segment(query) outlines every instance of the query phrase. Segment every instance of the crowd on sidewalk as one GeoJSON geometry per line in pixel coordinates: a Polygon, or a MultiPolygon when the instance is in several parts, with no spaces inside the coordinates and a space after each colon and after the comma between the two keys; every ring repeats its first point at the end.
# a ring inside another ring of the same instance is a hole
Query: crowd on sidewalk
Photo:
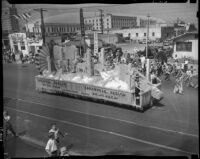
{"type": "Polygon", "coordinates": [[[24,55],[20,50],[19,52],[15,53],[9,50],[3,50],[2,59],[4,64],[5,63],[14,63],[19,64],[28,63],[33,64],[35,61],[35,56],[31,51],[28,55],[24,55]]]}

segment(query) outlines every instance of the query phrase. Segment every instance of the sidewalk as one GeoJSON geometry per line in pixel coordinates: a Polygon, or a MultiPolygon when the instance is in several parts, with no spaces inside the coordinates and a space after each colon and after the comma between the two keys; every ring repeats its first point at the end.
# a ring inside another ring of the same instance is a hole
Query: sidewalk
{"type": "MultiPolygon", "coordinates": [[[[4,142],[4,154],[5,158],[10,157],[8,158],[17,157],[29,158],[42,157],[48,157],[47,152],[46,154],[45,149],[46,143],[43,142],[35,139],[31,137],[26,135],[17,137],[12,137],[14,136],[9,135],[5,144],[4,142]]],[[[72,151],[69,151],[69,155],[74,156],[79,156],[81,155],[77,153],[72,151]]]]}
{"type": "MultiPolygon", "coordinates": [[[[27,135],[23,135],[25,136],[21,136],[20,138],[25,141],[33,144],[36,145],[42,149],[44,149],[46,145],[47,144],[42,141],[40,141],[27,135]]],[[[82,155],[78,153],[70,150],[69,153],[69,155],[74,156],[78,156],[82,155]]]]}

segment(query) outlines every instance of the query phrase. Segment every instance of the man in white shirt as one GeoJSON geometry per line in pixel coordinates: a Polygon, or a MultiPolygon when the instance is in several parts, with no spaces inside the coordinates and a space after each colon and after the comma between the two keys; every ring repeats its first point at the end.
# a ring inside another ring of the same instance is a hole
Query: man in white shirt
{"type": "Polygon", "coordinates": [[[53,132],[52,132],[50,133],[49,134],[49,139],[45,148],[46,151],[50,157],[54,157],[58,156],[58,152],[57,143],[55,139],[55,136],[53,132]]]}

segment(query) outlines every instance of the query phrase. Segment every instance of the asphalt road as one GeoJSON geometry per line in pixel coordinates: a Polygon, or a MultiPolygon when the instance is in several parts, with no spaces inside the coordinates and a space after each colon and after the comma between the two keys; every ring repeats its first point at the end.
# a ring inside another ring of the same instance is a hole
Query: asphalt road
{"type": "Polygon", "coordinates": [[[3,64],[4,107],[11,113],[13,125],[18,132],[24,132],[28,135],[43,141],[47,142],[47,133],[51,123],[55,121],[61,130],[70,134],[60,141],[64,145],[69,144],[73,144],[73,150],[83,155],[125,154],[134,155],[189,155],[198,153],[199,144],[198,125],[198,90],[191,88],[185,88],[184,95],[173,95],[173,81],[164,81],[162,88],[165,94],[165,98],[157,105],[143,113],[132,110],[126,107],[122,107],[106,104],[92,102],[90,101],[36,92],[35,89],[34,76],[39,74],[33,65],[25,65],[3,64]]]}

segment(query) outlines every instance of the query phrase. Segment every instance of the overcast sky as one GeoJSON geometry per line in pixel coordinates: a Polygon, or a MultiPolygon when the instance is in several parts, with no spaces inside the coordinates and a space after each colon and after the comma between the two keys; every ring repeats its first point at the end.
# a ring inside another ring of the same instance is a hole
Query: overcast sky
{"type": "Polygon", "coordinates": [[[177,18],[179,18],[187,22],[198,24],[198,20],[196,16],[198,10],[198,6],[197,3],[149,3],[151,4],[146,3],[130,4],[126,5],[122,4],[99,4],[95,3],[97,4],[90,4],[68,5],[63,5],[39,4],[17,4],[16,7],[18,8],[18,12],[20,13],[27,12],[31,12],[32,16],[30,20],[28,21],[31,22],[40,21],[40,14],[32,9],[36,8],[47,8],[48,11],[44,13],[45,22],[50,22],[54,23],[58,22],[67,23],[67,22],[72,23],[70,22],[78,23],[79,21],[79,8],[83,7],[84,12],[84,16],[91,16],[97,14],[98,14],[98,9],[103,9],[105,14],[106,13],[110,13],[119,15],[138,16],[145,16],[149,13],[151,17],[162,19],[167,22],[173,22],[177,20],[177,18]]]}

